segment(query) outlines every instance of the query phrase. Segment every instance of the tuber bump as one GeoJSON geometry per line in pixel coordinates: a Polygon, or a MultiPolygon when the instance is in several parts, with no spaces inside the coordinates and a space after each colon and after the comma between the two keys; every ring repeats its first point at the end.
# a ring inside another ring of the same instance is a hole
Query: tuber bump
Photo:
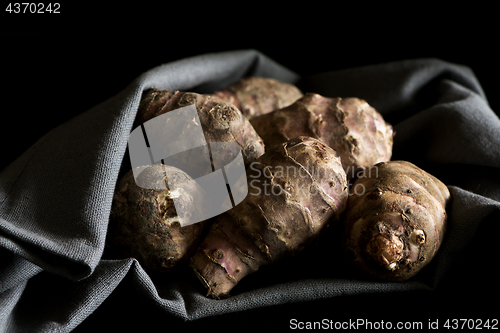
{"type": "Polygon", "coordinates": [[[392,155],[393,135],[393,129],[391,125],[384,121],[383,117],[365,101],[357,98],[330,98],[312,93],[308,93],[290,106],[251,119],[252,125],[264,141],[267,149],[280,144],[292,138],[302,135],[313,137],[320,140],[336,150],[340,157],[348,178],[353,179],[365,168],[384,161],[389,161],[392,155]]]}
{"type": "Polygon", "coordinates": [[[347,205],[345,221],[344,245],[349,258],[353,260],[361,270],[376,278],[394,281],[403,281],[412,277],[431,261],[440,247],[445,233],[447,216],[446,207],[450,197],[448,189],[440,180],[407,161],[391,161],[378,164],[366,170],[354,183],[347,205]]]}
{"type": "Polygon", "coordinates": [[[219,216],[191,259],[191,266],[208,291],[208,295],[214,298],[226,297],[242,278],[258,270],[261,266],[275,262],[284,257],[298,252],[314,239],[330,221],[338,221],[345,208],[348,194],[347,179],[339,158],[335,151],[318,140],[306,137],[298,137],[272,148],[249,166],[248,174],[249,193],[243,201],[225,214],[219,216]]]}
{"type": "Polygon", "coordinates": [[[108,231],[108,239],[111,245],[123,256],[136,258],[144,268],[154,271],[164,272],[172,270],[182,263],[187,261],[199,243],[201,235],[205,222],[195,223],[181,227],[181,219],[188,219],[198,211],[204,209],[204,190],[184,172],[174,167],[156,164],[150,166],[140,173],[138,181],[142,183],[149,183],[154,189],[146,189],[138,186],[131,170],[119,180],[114,195],[108,231]],[[176,204],[185,215],[179,217],[173,199],[177,200],[176,204]]]}
{"type": "Polygon", "coordinates": [[[243,114],[243,115],[249,119],[258,115],[267,113],[290,105],[303,96],[302,92],[298,88],[292,84],[279,81],[275,79],[262,77],[246,77],[241,79],[221,90],[213,93],[213,95],[236,106],[243,114]]]}
{"type": "MultiPolygon", "coordinates": [[[[262,140],[249,122],[234,105],[225,102],[215,97],[189,92],[172,91],[153,88],[146,91],[141,100],[138,112],[139,121],[143,123],[155,117],[170,111],[186,106],[194,104],[198,112],[199,119],[207,142],[236,142],[241,149],[245,164],[250,163],[264,153],[264,145],[262,140]]],[[[177,138],[190,136],[190,132],[182,132],[180,128],[178,133],[172,133],[177,138]]],[[[229,156],[227,162],[233,157],[229,156]]],[[[187,165],[189,161],[182,164],[187,165]]]]}

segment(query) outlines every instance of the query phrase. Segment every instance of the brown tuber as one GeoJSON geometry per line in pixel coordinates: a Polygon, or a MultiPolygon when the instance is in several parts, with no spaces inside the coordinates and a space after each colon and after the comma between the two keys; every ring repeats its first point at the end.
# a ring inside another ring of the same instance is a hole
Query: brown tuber
{"type": "Polygon", "coordinates": [[[393,129],[391,125],[384,121],[383,117],[365,101],[357,98],[330,98],[312,93],[307,93],[293,104],[289,106],[258,117],[252,118],[251,122],[257,132],[264,141],[267,149],[280,144],[290,139],[301,135],[308,136],[318,139],[336,150],[340,157],[348,178],[353,179],[365,168],[384,161],[389,161],[392,155],[393,137],[393,129]]]}
{"type": "Polygon", "coordinates": [[[236,106],[242,112],[244,116],[250,119],[256,116],[270,112],[274,110],[283,108],[293,103],[303,96],[302,92],[295,86],[289,83],[282,82],[276,79],[261,77],[246,77],[241,79],[221,90],[212,94],[223,100],[236,106]]]}
{"type": "Polygon", "coordinates": [[[378,279],[396,281],[403,281],[412,277],[431,261],[440,247],[445,233],[447,217],[446,208],[450,195],[448,189],[440,180],[407,161],[392,161],[385,163],[381,163],[366,170],[355,182],[353,186],[354,194],[350,195],[346,211],[344,241],[348,257],[352,259],[361,270],[378,279]]]}
{"type": "MultiPolygon", "coordinates": [[[[149,166],[139,176],[144,181],[159,184],[148,189],[138,186],[131,170],[118,182],[113,201],[108,232],[109,242],[125,256],[135,257],[146,269],[167,272],[187,261],[206,289],[208,296],[218,299],[228,297],[235,286],[245,277],[262,267],[303,250],[332,222],[343,226],[343,244],[347,255],[361,271],[375,278],[391,281],[404,281],[415,275],[432,260],[441,245],[446,227],[446,207],[450,197],[447,187],[435,177],[406,161],[391,161],[394,131],[378,112],[365,101],[357,98],[331,98],[312,93],[303,94],[294,85],[267,78],[251,77],[242,79],[215,93],[206,95],[152,88],[143,93],[138,112],[139,123],[144,124],[155,117],[194,104],[199,118],[193,110],[185,126],[170,126],[166,134],[152,135],[173,144],[181,152],[162,160],[163,164],[193,166],[191,171],[160,164],[149,166]],[[234,151],[216,143],[236,143],[241,150],[247,172],[248,194],[243,201],[213,220],[205,239],[201,238],[206,221],[181,226],[190,216],[203,215],[208,195],[192,178],[206,171],[199,161],[201,151],[184,147],[181,139],[200,126],[203,130],[203,144],[194,145],[210,150],[211,172],[216,168],[213,161],[217,160],[219,168],[234,160],[234,151]],[[348,179],[355,181],[349,196],[348,179]]],[[[161,123],[155,129],[162,132],[167,126],[161,123]]],[[[153,142],[156,148],[162,142],[153,142]]]]}
{"type": "Polygon", "coordinates": [[[121,178],[117,185],[114,195],[108,232],[108,239],[111,245],[123,256],[136,258],[145,269],[162,272],[170,271],[180,264],[187,261],[199,243],[204,224],[204,222],[191,224],[181,227],[182,219],[188,219],[199,210],[204,209],[203,200],[204,194],[203,189],[184,172],[176,168],[159,164],[155,164],[147,168],[138,175],[138,183],[147,183],[156,188],[165,187],[164,189],[146,189],[138,186],[131,170],[121,178]],[[180,216],[177,212],[173,199],[186,215],[180,216]]]}
{"type": "Polygon", "coordinates": [[[317,236],[328,223],[338,221],[345,208],[348,194],[347,179],[339,158],[335,151],[316,139],[305,137],[299,137],[288,141],[269,150],[250,166],[248,173],[249,194],[241,203],[226,213],[218,217],[191,259],[191,266],[208,291],[208,295],[214,298],[227,297],[234,286],[246,276],[258,270],[261,266],[275,262],[284,257],[300,251],[317,236]]]}
{"type": "MultiPolygon", "coordinates": [[[[205,135],[206,142],[236,142],[241,149],[245,164],[250,163],[264,153],[264,145],[262,140],[249,122],[234,105],[225,102],[215,97],[189,92],[172,91],[153,88],[146,91],[141,100],[138,112],[139,122],[143,123],[157,116],[176,109],[193,104],[196,106],[201,126],[205,135]]],[[[178,138],[189,137],[189,127],[186,132],[172,133],[173,139],[178,140],[178,138]]],[[[189,161],[184,161],[183,165],[189,164],[189,161]]],[[[196,153],[194,159],[199,160],[196,153]]],[[[228,156],[228,161],[231,160],[232,156],[228,156]]]]}

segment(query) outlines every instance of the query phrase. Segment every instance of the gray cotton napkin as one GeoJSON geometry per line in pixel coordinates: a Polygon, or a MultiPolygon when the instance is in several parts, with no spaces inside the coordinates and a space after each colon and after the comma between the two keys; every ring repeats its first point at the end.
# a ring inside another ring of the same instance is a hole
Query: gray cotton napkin
{"type": "MultiPolygon", "coordinates": [[[[164,325],[168,322],[187,323],[219,315],[240,314],[255,310],[330,299],[355,295],[395,294],[409,292],[432,292],[442,286],[451,273],[464,272],[463,254],[477,239],[479,233],[494,238],[487,231],[499,228],[493,223],[500,218],[500,119],[490,108],[479,83],[470,68],[436,59],[414,59],[324,73],[303,78],[254,49],[197,56],[161,65],[142,74],[117,95],[50,131],[0,173],[0,332],[65,332],[82,327],[98,327],[97,318],[113,321],[121,316],[112,313],[113,309],[128,309],[128,314],[149,312],[149,324],[164,325]],[[142,92],[151,87],[205,93],[214,91],[244,76],[265,76],[296,84],[302,89],[331,97],[357,97],[365,99],[393,124],[396,132],[393,159],[408,160],[429,171],[449,185],[453,200],[449,210],[449,228],[442,248],[428,267],[414,278],[404,283],[389,283],[365,279],[352,272],[337,254],[338,249],[328,241],[335,238],[335,227],[302,255],[265,268],[242,281],[229,299],[217,300],[206,298],[202,287],[186,266],[167,276],[147,274],[135,259],[116,259],[106,253],[106,232],[115,183],[126,167],[128,136],[134,127],[135,116],[142,92]]],[[[483,263],[493,257],[493,253],[484,253],[479,262],[483,263]]],[[[124,316],[124,322],[142,319],[124,316]]],[[[479,267],[479,272],[488,273],[488,267],[479,267]]]]}

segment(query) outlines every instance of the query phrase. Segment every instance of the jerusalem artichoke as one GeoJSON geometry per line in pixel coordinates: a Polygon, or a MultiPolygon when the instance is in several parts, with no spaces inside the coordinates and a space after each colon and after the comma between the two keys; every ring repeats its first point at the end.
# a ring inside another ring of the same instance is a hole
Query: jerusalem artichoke
{"type": "MultiPolygon", "coordinates": [[[[143,123],[157,116],[176,109],[193,104],[196,106],[200,122],[204,132],[206,142],[234,142],[238,144],[241,149],[243,158],[247,165],[264,153],[264,145],[262,140],[255,131],[249,122],[236,107],[215,97],[189,92],[183,92],[152,88],[145,92],[141,100],[138,112],[139,121],[143,123]]],[[[178,133],[172,133],[176,138],[189,137],[190,132],[183,132],[181,128],[178,133]]],[[[232,160],[233,156],[228,156],[227,161],[220,161],[225,163],[232,160]]],[[[191,164],[188,161],[184,161],[183,165],[191,164]]],[[[196,153],[194,159],[199,160],[196,153]]],[[[217,153],[212,151],[213,154],[217,153]]]]}
{"type": "Polygon", "coordinates": [[[392,161],[378,164],[366,170],[354,183],[346,210],[344,244],[348,257],[354,261],[361,270],[378,279],[400,281],[407,280],[416,274],[431,261],[440,247],[445,233],[447,217],[446,208],[450,195],[448,189],[440,180],[407,161],[392,161]]]}
{"type": "Polygon", "coordinates": [[[294,85],[274,79],[262,77],[246,77],[241,79],[221,90],[213,93],[213,95],[236,106],[242,112],[244,116],[250,119],[258,115],[267,113],[290,105],[303,96],[301,91],[294,85]]]}
{"type": "Polygon", "coordinates": [[[286,256],[300,251],[317,236],[328,223],[338,221],[345,208],[348,194],[347,179],[339,158],[335,151],[316,139],[305,137],[299,137],[272,148],[250,165],[248,172],[249,193],[241,203],[217,218],[206,236],[191,259],[191,267],[207,289],[210,297],[219,298],[228,296],[233,287],[244,277],[256,271],[262,266],[276,261],[286,256]]]}
{"type": "Polygon", "coordinates": [[[380,162],[390,160],[392,154],[393,136],[393,129],[391,125],[384,121],[383,117],[365,101],[357,98],[330,98],[308,92],[300,99],[290,106],[251,119],[252,124],[257,132],[264,141],[267,149],[300,135],[309,136],[320,140],[334,149],[340,156],[345,170],[349,179],[355,179],[357,174],[365,168],[380,162]]]}
{"type": "Polygon", "coordinates": [[[188,219],[192,216],[179,216],[178,211],[175,206],[181,207],[183,214],[193,215],[205,208],[203,189],[184,172],[176,168],[159,164],[150,166],[140,173],[138,181],[150,183],[155,189],[146,189],[138,186],[131,170],[121,178],[117,185],[113,200],[112,209],[108,230],[108,241],[123,256],[136,258],[146,269],[163,272],[172,270],[180,264],[188,259],[199,242],[205,221],[181,227],[182,219],[188,219]],[[174,206],[174,197],[176,201],[174,206]]]}

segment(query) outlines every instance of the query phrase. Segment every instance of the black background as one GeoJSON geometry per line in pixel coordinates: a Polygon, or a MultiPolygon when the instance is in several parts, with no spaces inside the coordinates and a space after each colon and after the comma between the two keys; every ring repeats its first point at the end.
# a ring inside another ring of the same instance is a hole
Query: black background
{"type": "MultiPolygon", "coordinates": [[[[493,110],[500,114],[500,101],[497,91],[498,64],[497,31],[491,8],[375,7],[359,6],[352,8],[322,5],[311,2],[274,8],[260,4],[209,4],[195,5],[190,3],[161,5],[144,2],[105,7],[97,3],[71,4],[61,3],[61,14],[14,14],[5,12],[8,2],[2,2],[0,44],[2,59],[0,119],[0,171],[51,129],[111,97],[123,89],[141,73],[160,64],[202,53],[251,48],[257,49],[283,65],[302,75],[412,58],[433,57],[468,66],[473,70],[482,86],[493,110]]],[[[391,308],[380,308],[371,297],[352,297],[331,302],[319,302],[313,307],[292,304],[278,309],[289,312],[281,315],[271,313],[273,309],[249,311],[244,318],[263,316],[277,326],[288,328],[288,319],[296,317],[305,320],[328,318],[357,318],[373,306],[372,320],[395,314],[427,320],[443,316],[434,310],[447,312],[451,310],[432,299],[429,310],[419,308],[423,301],[413,302],[419,297],[431,297],[427,294],[411,294],[408,299],[388,296],[384,304],[391,308]],[[357,307],[365,311],[357,314],[357,307]],[[340,314],[342,307],[348,311],[340,314]],[[411,307],[418,304],[419,310],[411,307]]],[[[461,293],[460,285],[445,287],[445,295],[461,293]]],[[[473,316],[466,311],[457,311],[456,317],[473,316]]],[[[226,318],[237,323],[239,316],[235,314],[226,318]]],[[[97,316],[106,318],[106,314],[97,312],[97,316]]],[[[205,322],[219,324],[216,319],[205,322]]]]}
{"type": "Polygon", "coordinates": [[[8,2],[3,2],[0,31],[2,60],[1,119],[0,142],[5,143],[0,159],[0,171],[45,133],[59,124],[113,96],[144,71],[161,64],[201,53],[251,48],[259,50],[283,65],[302,75],[404,59],[434,57],[469,66],[475,73],[483,87],[493,110],[500,110],[496,81],[499,73],[497,62],[499,52],[496,47],[497,32],[492,9],[482,8],[448,9],[427,7],[383,8],[368,6],[351,7],[334,5],[330,8],[314,3],[275,8],[257,4],[240,9],[216,4],[157,4],[145,2],[114,6],[88,2],[84,4],[62,2],[59,14],[18,14],[5,12],[8,2]]]}

